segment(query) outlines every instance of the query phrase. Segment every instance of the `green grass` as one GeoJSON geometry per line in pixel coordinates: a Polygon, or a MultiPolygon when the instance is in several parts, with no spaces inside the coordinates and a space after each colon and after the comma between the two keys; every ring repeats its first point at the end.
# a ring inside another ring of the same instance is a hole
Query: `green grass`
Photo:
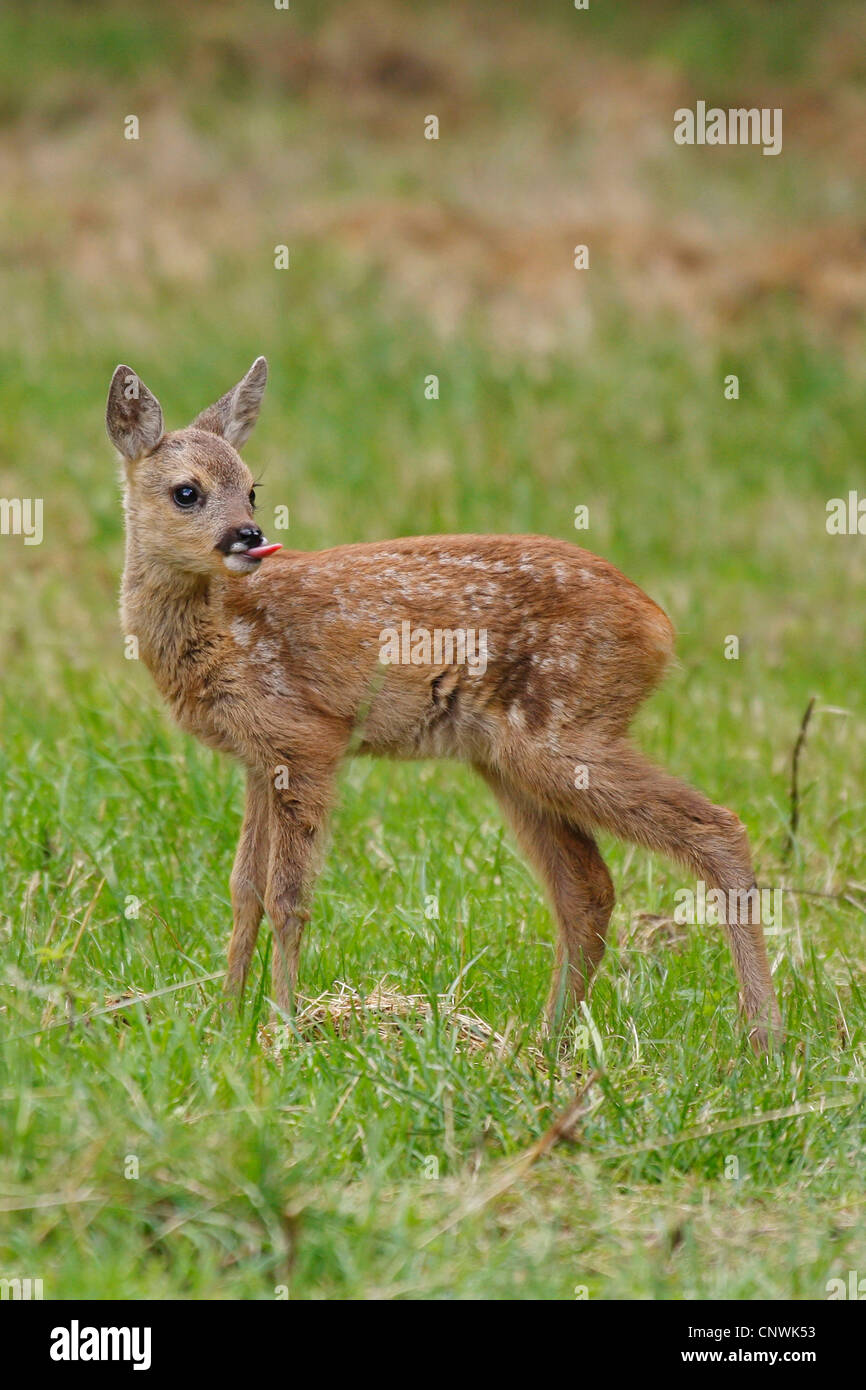
{"type": "MultiPolygon", "coordinates": [[[[857,486],[864,454],[862,324],[828,334],[792,300],[777,296],[706,334],[671,316],[634,317],[612,274],[598,272],[591,341],[557,337],[543,354],[499,342],[477,303],[450,336],[436,336],[419,300],[394,294],[389,269],[360,262],[323,235],[292,236],[292,271],[270,271],[281,190],[268,183],[268,145],[257,154],[263,201],[250,203],[234,252],[217,240],[200,269],[138,260],[135,273],[88,274],[87,237],[111,260],[121,237],[111,196],[129,153],[104,143],[131,81],[157,82],[162,52],[200,52],[192,11],[162,16],[142,51],[125,10],[84,13],[43,37],[44,94],[10,83],[7,117],[50,132],[48,150],[91,161],[88,191],[46,221],[53,193],[39,182],[16,204],[0,273],[8,330],[0,346],[0,494],[45,498],[45,540],[39,548],[2,536],[0,834],[0,1274],[43,1277],[46,1297],[270,1298],[284,1285],[293,1297],[575,1298],[822,1298],[828,1279],[866,1268],[863,1184],[866,1006],[863,990],[864,857],[863,538],[826,535],[825,502],[857,486]],[[427,530],[538,531],[578,540],[614,560],[668,609],[680,632],[677,668],[637,721],[641,747],[744,817],[762,884],[790,886],[780,935],[768,938],[789,1038],[771,1059],[753,1059],[737,1022],[734,971],[717,928],[646,934],[644,913],[670,918],[682,876],[666,862],[606,840],[619,900],[585,1027],[557,1059],[534,1052],[553,955],[550,917],[485,788],[456,766],[348,765],[302,960],[301,991],[312,998],[342,983],[428,997],[435,1009],[383,1031],[372,1014],[342,1035],[267,1042],[268,937],[263,931],[243,1015],[225,1010],[218,980],[230,927],[228,881],[242,806],[241,772],[173,730],[143,669],[125,660],[115,612],[123,540],[115,468],[101,418],[112,367],[127,359],[161,398],[170,425],[187,421],[265,351],[272,381],[247,458],[259,476],[265,530],[272,506],[291,507],[290,544],[307,547],[427,530]],[[475,1210],[472,1202],[544,1131],[593,1068],[600,1074],[578,1134],[475,1210]],[[435,1001],[457,985],[462,1003],[509,1039],[503,1056],[471,1050],[435,1001]],[[785,858],[790,754],[807,701],[819,697],[802,760],[799,838],[785,858]],[[739,374],[740,400],[723,400],[723,377],[739,374]],[[577,504],[590,506],[590,532],[572,529],[577,504]],[[427,373],[440,374],[440,401],[424,401],[427,373]],[[127,990],[152,998],[100,1013],[127,990]],[[726,635],[740,636],[740,660],[724,660],[726,635]]],[[[388,187],[419,155],[406,133],[358,121],[356,161],[340,159],[333,94],[312,94],[305,105],[267,85],[225,99],[219,71],[204,64],[172,99],[199,133],[202,180],[226,180],[249,130],[289,128],[334,154],[334,197],[388,187]]],[[[793,196],[788,182],[754,191],[754,170],[720,165],[716,186],[744,218],[793,196]]],[[[655,47],[689,72],[716,39],[673,7],[655,47]]],[[[465,145],[439,151],[438,188],[455,193],[479,128],[467,116],[465,145]]],[[[516,132],[530,128],[520,76],[506,102],[516,132]]],[[[17,9],[2,22],[13,39],[30,24],[17,9]]],[[[785,72],[807,61],[792,37],[785,72]]],[[[597,41],[630,50],[604,23],[597,41]]]]}

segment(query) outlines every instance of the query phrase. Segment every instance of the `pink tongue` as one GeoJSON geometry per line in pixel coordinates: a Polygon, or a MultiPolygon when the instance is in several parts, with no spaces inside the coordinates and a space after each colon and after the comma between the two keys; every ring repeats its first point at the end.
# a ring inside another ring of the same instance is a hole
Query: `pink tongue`
{"type": "Polygon", "coordinates": [[[261,545],[241,553],[249,557],[260,559],[272,554],[282,548],[281,542],[261,545]]]}

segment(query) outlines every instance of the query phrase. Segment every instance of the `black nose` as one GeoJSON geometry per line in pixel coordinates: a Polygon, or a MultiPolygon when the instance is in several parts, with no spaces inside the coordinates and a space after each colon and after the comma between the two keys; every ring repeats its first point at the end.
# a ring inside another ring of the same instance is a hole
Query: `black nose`
{"type": "Polygon", "coordinates": [[[253,548],[264,541],[264,537],[260,528],[253,524],[246,524],[241,526],[232,528],[226,532],[218,543],[216,548],[224,554],[229,554],[234,551],[239,552],[245,549],[253,548]]]}
{"type": "Polygon", "coordinates": [[[245,525],[237,529],[237,538],[244,541],[251,547],[260,544],[264,539],[263,534],[260,528],[254,525],[245,525]]]}

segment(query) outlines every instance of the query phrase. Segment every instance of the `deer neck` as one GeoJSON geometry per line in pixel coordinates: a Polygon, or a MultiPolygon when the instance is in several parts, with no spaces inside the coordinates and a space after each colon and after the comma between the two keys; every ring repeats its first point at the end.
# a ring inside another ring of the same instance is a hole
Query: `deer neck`
{"type": "Polygon", "coordinates": [[[137,639],[137,655],[145,662],[163,696],[175,705],[196,694],[215,674],[221,635],[220,628],[221,597],[209,576],[185,574],[155,562],[138,543],[133,529],[127,528],[125,565],[121,591],[121,615],[125,635],[137,639]]]}

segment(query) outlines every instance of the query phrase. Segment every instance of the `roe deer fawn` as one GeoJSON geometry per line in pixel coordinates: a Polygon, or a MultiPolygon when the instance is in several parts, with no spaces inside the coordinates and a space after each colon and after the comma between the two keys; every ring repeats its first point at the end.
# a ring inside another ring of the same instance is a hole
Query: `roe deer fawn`
{"type": "Polygon", "coordinates": [[[122,588],[122,621],[182,728],[241,760],[247,772],[246,811],[231,880],[233,930],[228,951],[227,988],[242,993],[264,912],[274,928],[273,993],[280,1010],[292,1008],[312,880],[341,760],[351,751],[406,758],[449,757],[469,762],[488,783],[549,893],[558,926],[558,948],[546,1019],[555,1028],[581,998],[602,955],[614,898],[612,882],[593,835],[597,828],[670,856],[735,903],[726,923],[754,1047],[760,1051],[781,1026],[762,930],[749,911],[754,880],[746,834],[737,816],[648,762],[627,741],[627,727],[638,705],[659,681],[672,651],[673,630],[663,611],[608,562],[566,542],[534,536],[433,536],[348,545],[310,554],[267,544],[253,517],[253,477],[238,453],[255,423],[267,378],[267,362],[260,356],[239,384],[182,430],[165,432],[160,404],[127,366],[117,366],[108,395],[106,430],[125,462],[126,557],[122,588]],[[483,633],[483,659],[467,659],[465,632],[483,633]],[[403,645],[403,661],[388,661],[382,646],[387,641],[403,645]]]}

